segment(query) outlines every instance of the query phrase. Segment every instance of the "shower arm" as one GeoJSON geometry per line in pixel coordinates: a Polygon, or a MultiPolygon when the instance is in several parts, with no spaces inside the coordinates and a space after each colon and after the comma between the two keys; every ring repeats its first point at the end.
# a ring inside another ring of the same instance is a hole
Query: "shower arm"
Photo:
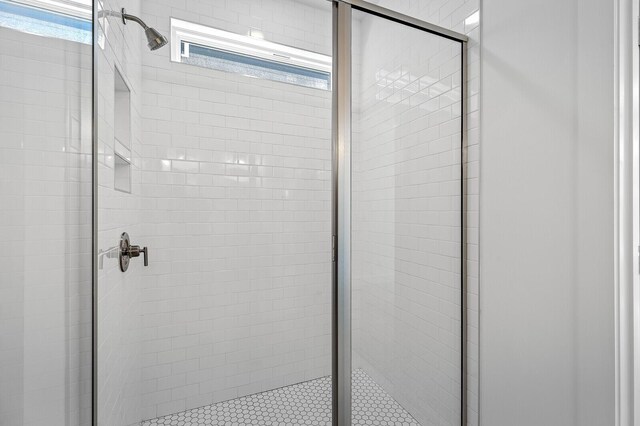
{"type": "Polygon", "coordinates": [[[127,24],[127,20],[130,20],[135,22],[139,24],[143,29],[147,30],[149,27],[139,18],[133,15],[127,14],[125,8],[121,8],[121,15],[123,24],[125,25],[127,24]]]}
{"type": "Polygon", "coordinates": [[[99,17],[116,17],[120,18],[125,26],[128,20],[133,21],[139,24],[145,30],[149,28],[147,24],[145,23],[139,18],[133,15],[127,14],[125,8],[123,8],[118,12],[110,10],[103,10],[99,12],[99,17]]]}
{"type": "Polygon", "coordinates": [[[161,33],[154,28],[150,27],[141,19],[133,15],[127,14],[125,8],[122,8],[120,12],[111,11],[111,10],[97,12],[99,17],[108,17],[112,16],[121,18],[123,25],[127,25],[127,21],[133,21],[139,24],[143,28],[147,42],[148,48],[153,51],[162,47],[168,43],[167,38],[161,33]]]}

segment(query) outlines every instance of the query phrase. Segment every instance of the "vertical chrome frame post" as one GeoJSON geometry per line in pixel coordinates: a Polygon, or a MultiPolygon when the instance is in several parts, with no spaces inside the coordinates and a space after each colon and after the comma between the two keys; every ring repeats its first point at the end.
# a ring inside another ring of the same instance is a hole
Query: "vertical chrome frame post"
{"type": "Polygon", "coordinates": [[[350,5],[342,2],[334,2],[333,7],[333,124],[332,156],[333,212],[332,228],[334,249],[332,305],[333,313],[332,358],[333,386],[333,408],[332,413],[334,426],[351,426],[351,271],[350,267],[351,253],[350,243],[351,231],[351,58],[351,36],[352,14],[350,5]]]}
{"type": "Polygon", "coordinates": [[[467,131],[468,98],[467,91],[467,54],[468,42],[465,40],[460,42],[461,54],[461,156],[461,425],[465,426],[467,422],[467,344],[467,267],[466,263],[467,255],[467,215],[466,211],[468,190],[467,185],[468,144],[467,131]]]}
{"type": "Polygon", "coordinates": [[[98,304],[98,191],[98,99],[98,57],[99,53],[98,34],[99,25],[98,18],[98,0],[93,0],[92,5],[92,145],[91,159],[92,169],[92,281],[92,374],[92,426],[98,426],[98,421],[98,304]]]}

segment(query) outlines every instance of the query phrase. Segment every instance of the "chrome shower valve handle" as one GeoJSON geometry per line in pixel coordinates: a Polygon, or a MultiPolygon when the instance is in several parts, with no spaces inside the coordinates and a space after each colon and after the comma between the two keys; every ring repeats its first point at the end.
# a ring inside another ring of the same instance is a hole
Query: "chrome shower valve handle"
{"type": "Polygon", "coordinates": [[[142,252],[144,256],[144,266],[148,266],[148,251],[147,247],[145,247],[141,249],[140,246],[136,245],[131,245],[129,249],[129,256],[132,257],[139,257],[142,252]]]}
{"type": "Polygon", "coordinates": [[[139,257],[142,252],[144,256],[144,267],[148,266],[148,248],[146,247],[142,248],[138,245],[131,245],[128,233],[124,232],[121,236],[119,247],[119,258],[120,268],[122,272],[127,271],[131,258],[135,257],[139,257]]]}

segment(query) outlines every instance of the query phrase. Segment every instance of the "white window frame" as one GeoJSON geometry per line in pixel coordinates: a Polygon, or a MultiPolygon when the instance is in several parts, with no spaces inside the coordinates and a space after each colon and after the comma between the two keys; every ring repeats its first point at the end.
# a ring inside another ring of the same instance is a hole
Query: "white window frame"
{"type": "Polygon", "coordinates": [[[183,62],[183,57],[189,56],[188,45],[191,43],[239,54],[258,58],[273,62],[324,72],[331,75],[332,69],[332,60],[330,56],[271,42],[263,39],[238,34],[202,25],[171,18],[171,60],[175,62],[183,62]],[[185,42],[185,52],[183,53],[181,47],[185,42]]]}

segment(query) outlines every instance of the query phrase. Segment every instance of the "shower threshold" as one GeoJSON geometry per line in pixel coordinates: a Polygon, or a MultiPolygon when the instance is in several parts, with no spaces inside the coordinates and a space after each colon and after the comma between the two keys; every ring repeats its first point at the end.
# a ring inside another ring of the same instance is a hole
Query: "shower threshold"
{"type": "MultiPolygon", "coordinates": [[[[197,426],[201,425],[220,426],[231,426],[258,425],[263,426],[306,425],[331,426],[331,376],[316,379],[189,410],[141,422],[141,426],[197,426]]],[[[353,406],[352,425],[403,426],[419,426],[416,420],[378,384],[360,368],[353,372],[352,380],[353,394],[353,406]]]]}

